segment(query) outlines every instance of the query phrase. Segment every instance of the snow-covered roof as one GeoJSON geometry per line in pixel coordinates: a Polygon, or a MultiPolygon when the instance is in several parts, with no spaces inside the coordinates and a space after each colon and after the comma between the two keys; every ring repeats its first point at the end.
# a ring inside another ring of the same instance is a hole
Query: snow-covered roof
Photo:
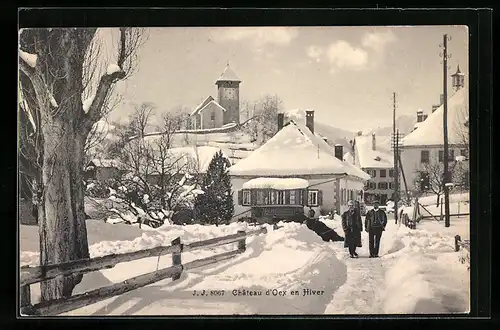
{"type": "Polygon", "coordinates": [[[272,189],[282,190],[293,189],[306,189],[309,185],[309,181],[304,179],[298,178],[270,178],[264,177],[262,178],[258,178],[252,179],[244,183],[242,187],[244,189],[267,189],[265,188],[272,189]]]}
{"type": "Polygon", "coordinates": [[[392,168],[394,165],[393,159],[393,155],[386,149],[382,146],[378,144],[377,137],[375,135],[375,150],[372,149],[372,134],[368,135],[355,136],[355,148],[357,160],[361,168],[392,168]]]}
{"type": "Polygon", "coordinates": [[[209,146],[201,146],[199,147],[184,147],[172,148],[168,151],[173,157],[172,159],[176,162],[176,166],[180,168],[189,168],[188,166],[192,164],[197,167],[197,171],[200,173],[205,173],[207,170],[212,159],[217,152],[222,151],[223,156],[229,160],[229,156],[220,148],[209,146]]]}
{"type": "Polygon", "coordinates": [[[338,159],[334,155],[334,150],[322,139],[314,135],[307,127],[292,120],[261,147],[254,151],[246,158],[239,161],[229,169],[231,175],[274,176],[284,176],[307,175],[321,174],[336,175],[349,175],[357,177],[363,180],[367,180],[370,178],[368,174],[353,166],[338,159]]]}
{"type": "Polygon", "coordinates": [[[344,154],[343,158],[344,162],[349,162],[350,164],[354,164],[354,160],[353,155],[349,152],[348,152],[344,154]]]}
{"type": "Polygon", "coordinates": [[[212,106],[214,106],[223,110],[224,111],[226,111],[227,110],[214,100],[213,99],[207,103],[202,107],[198,109],[190,115],[194,115],[204,111],[206,109],[212,106]]]}
{"type": "Polygon", "coordinates": [[[217,79],[216,83],[224,81],[230,81],[241,82],[241,80],[239,78],[228,64],[227,65],[224,71],[221,76],[217,79]]]}
{"type": "Polygon", "coordinates": [[[191,116],[195,115],[196,114],[211,101],[215,100],[214,99],[213,97],[209,95],[209,96],[204,99],[193,111],[191,114],[191,116]]]}
{"type": "MultiPolygon", "coordinates": [[[[403,147],[418,146],[436,146],[443,145],[443,105],[442,105],[432,113],[431,113],[425,121],[421,122],[417,129],[408,134],[403,140],[403,147]]],[[[450,144],[462,144],[461,134],[461,130],[466,129],[465,123],[468,119],[465,114],[468,114],[468,88],[462,88],[454,93],[448,101],[448,140],[450,144]]]]}

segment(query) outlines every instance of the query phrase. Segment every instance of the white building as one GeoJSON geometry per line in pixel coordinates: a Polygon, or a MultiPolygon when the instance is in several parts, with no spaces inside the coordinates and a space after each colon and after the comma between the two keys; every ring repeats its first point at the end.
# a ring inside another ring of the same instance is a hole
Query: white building
{"type": "Polygon", "coordinates": [[[353,154],[349,156],[345,156],[346,161],[348,159],[356,166],[371,176],[370,180],[366,182],[364,189],[364,202],[368,205],[372,204],[375,199],[379,200],[383,206],[392,196],[394,189],[394,157],[390,150],[387,150],[382,143],[377,143],[377,136],[373,133],[364,135],[360,133],[353,139],[353,154]]]}
{"type": "MultiPolygon", "coordinates": [[[[292,120],[277,132],[274,136],[263,145],[248,156],[229,168],[234,192],[235,218],[247,216],[252,216],[266,220],[273,217],[280,218],[285,218],[302,213],[308,214],[310,207],[315,211],[315,217],[319,216],[321,210],[328,212],[333,211],[342,212],[347,209],[347,200],[356,198],[361,193],[365,181],[370,178],[367,174],[348,163],[342,161],[342,147],[332,148],[324,140],[313,133],[314,126],[313,111],[308,111],[307,127],[292,120]]],[[[283,116],[278,116],[279,127],[283,126],[283,116]]]]}
{"type": "MultiPolygon", "coordinates": [[[[409,190],[419,189],[415,184],[422,170],[430,164],[439,164],[444,162],[443,109],[443,104],[423,121],[419,124],[418,128],[403,138],[402,143],[403,151],[401,155],[402,166],[407,185],[409,190]]],[[[448,159],[450,166],[456,165],[456,156],[462,156],[468,157],[467,153],[468,147],[464,138],[464,134],[468,135],[468,109],[469,105],[467,88],[461,88],[452,95],[448,102],[448,114],[447,118],[449,149],[449,155],[448,159]]]]}

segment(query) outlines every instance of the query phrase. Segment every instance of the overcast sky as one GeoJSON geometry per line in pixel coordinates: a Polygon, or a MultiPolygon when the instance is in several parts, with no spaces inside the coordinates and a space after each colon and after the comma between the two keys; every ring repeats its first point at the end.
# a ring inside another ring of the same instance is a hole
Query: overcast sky
{"type": "Polygon", "coordinates": [[[149,38],[139,51],[139,70],[125,82],[120,82],[117,91],[123,94],[123,102],[109,117],[113,120],[124,118],[131,112],[131,103],[154,102],[160,111],[168,111],[179,106],[194,108],[208,95],[216,96],[215,81],[223,71],[227,61],[242,81],[240,88],[241,101],[254,101],[266,94],[278,94],[287,109],[315,109],[316,119],[333,126],[354,131],[392,125],[392,93],[397,92],[397,114],[415,114],[418,108],[430,113],[432,104],[437,103],[442,92],[442,66],[439,54],[443,49],[439,47],[445,33],[452,37],[449,46],[451,74],[459,63],[462,72],[468,74],[467,30],[465,26],[422,26],[418,27],[287,27],[245,28],[149,28],[149,38]]]}

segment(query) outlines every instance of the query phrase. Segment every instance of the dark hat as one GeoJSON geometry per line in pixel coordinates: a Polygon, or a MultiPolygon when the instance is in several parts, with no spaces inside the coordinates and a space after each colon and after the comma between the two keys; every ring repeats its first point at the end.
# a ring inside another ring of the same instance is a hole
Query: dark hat
{"type": "Polygon", "coordinates": [[[375,199],[373,203],[376,204],[374,203],[380,204],[380,200],[379,199],[375,199]]]}

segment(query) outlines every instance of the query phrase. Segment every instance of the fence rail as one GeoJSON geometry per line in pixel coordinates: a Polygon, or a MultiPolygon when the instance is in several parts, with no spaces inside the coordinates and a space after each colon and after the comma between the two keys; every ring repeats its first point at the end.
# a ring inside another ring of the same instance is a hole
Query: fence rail
{"type": "Polygon", "coordinates": [[[58,264],[32,267],[26,266],[21,267],[20,289],[21,313],[28,315],[56,315],[107,299],[168,278],[175,280],[179,279],[182,272],[187,270],[201,267],[232,258],[246,250],[246,238],[252,236],[268,233],[265,226],[251,231],[239,231],[235,234],[195,242],[182,245],[180,237],[173,240],[171,246],[162,246],[134,252],[119,254],[115,254],[58,264]],[[152,272],[134,277],[122,282],[69,297],[46,301],[31,305],[30,285],[60,276],[66,276],[74,274],[81,274],[114,267],[118,263],[127,262],[149,257],[157,257],[172,253],[172,266],[152,272]],[[221,246],[237,242],[239,247],[235,250],[182,264],[181,253],[221,246]]]}

